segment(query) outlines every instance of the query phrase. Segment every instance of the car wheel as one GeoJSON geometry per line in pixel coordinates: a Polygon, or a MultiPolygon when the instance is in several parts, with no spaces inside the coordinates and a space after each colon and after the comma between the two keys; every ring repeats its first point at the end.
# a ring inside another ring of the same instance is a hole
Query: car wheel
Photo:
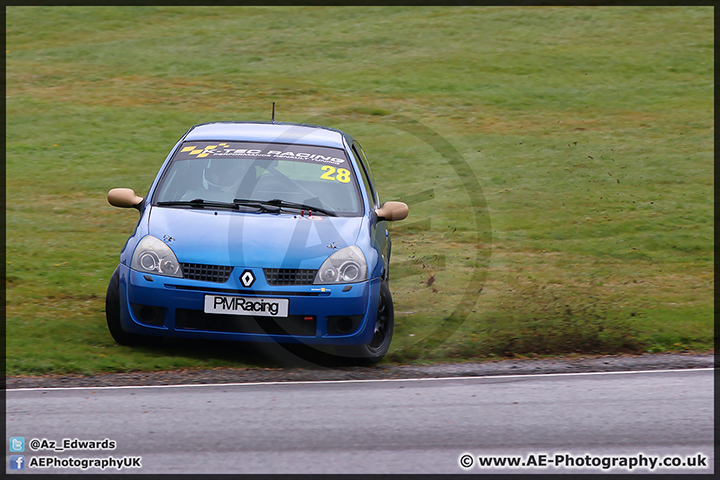
{"type": "Polygon", "coordinates": [[[129,346],[137,345],[143,342],[144,336],[126,332],[122,330],[120,319],[120,304],[119,281],[119,272],[117,267],[111,276],[106,295],[106,319],[108,328],[113,339],[119,344],[129,346]]]}
{"type": "Polygon", "coordinates": [[[386,354],[389,348],[392,338],[394,323],[394,309],[391,294],[387,282],[382,280],[380,286],[380,291],[374,333],[372,340],[367,345],[350,346],[344,348],[342,355],[350,363],[356,365],[371,365],[380,361],[386,354]]]}

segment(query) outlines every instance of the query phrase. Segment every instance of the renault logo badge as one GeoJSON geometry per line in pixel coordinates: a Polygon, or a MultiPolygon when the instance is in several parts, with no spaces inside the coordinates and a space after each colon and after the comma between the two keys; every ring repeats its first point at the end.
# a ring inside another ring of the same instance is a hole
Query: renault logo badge
{"type": "Polygon", "coordinates": [[[255,278],[251,270],[247,269],[241,274],[240,278],[242,285],[248,288],[252,286],[255,280],[255,278]]]}

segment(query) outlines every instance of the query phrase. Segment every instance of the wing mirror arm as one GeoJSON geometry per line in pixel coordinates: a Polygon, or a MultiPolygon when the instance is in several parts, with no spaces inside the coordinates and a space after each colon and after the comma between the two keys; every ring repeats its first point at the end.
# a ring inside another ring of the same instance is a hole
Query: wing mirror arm
{"type": "Polygon", "coordinates": [[[387,201],[378,209],[374,211],[378,217],[378,220],[397,221],[405,219],[408,215],[409,211],[409,207],[404,202],[391,201],[387,201]]]}
{"type": "Polygon", "coordinates": [[[137,196],[133,189],[125,188],[114,188],[108,192],[108,201],[111,205],[122,208],[134,208],[140,211],[145,198],[137,196]]]}

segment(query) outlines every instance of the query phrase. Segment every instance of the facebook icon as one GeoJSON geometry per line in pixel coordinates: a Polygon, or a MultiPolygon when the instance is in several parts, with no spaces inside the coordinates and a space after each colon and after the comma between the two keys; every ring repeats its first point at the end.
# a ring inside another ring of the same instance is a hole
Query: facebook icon
{"type": "Polygon", "coordinates": [[[24,468],[24,455],[11,455],[10,458],[10,469],[13,470],[23,470],[24,468]]]}

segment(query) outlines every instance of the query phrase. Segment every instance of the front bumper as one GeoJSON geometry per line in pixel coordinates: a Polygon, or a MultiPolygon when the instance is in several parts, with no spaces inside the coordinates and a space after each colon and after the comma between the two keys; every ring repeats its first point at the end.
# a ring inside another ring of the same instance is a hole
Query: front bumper
{"type": "Polygon", "coordinates": [[[380,285],[380,278],[355,284],[325,285],[272,286],[267,283],[262,268],[235,267],[228,280],[223,283],[207,282],[140,273],[120,264],[119,269],[120,317],[123,330],[136,334],[189,338],[198,338],[243,341],[335,345],[356,345],[369,343],[373,336],[380,285]],[[265,316],[205,313],[204,304],[206,295],[222,296],[227,298],[240,297],[260,303],[281,299],[288,299],[287,316],[265,316]],[[244,288],[239,277],[247,270],[252,270],[256,280],[250,288],[244,288]]]}

